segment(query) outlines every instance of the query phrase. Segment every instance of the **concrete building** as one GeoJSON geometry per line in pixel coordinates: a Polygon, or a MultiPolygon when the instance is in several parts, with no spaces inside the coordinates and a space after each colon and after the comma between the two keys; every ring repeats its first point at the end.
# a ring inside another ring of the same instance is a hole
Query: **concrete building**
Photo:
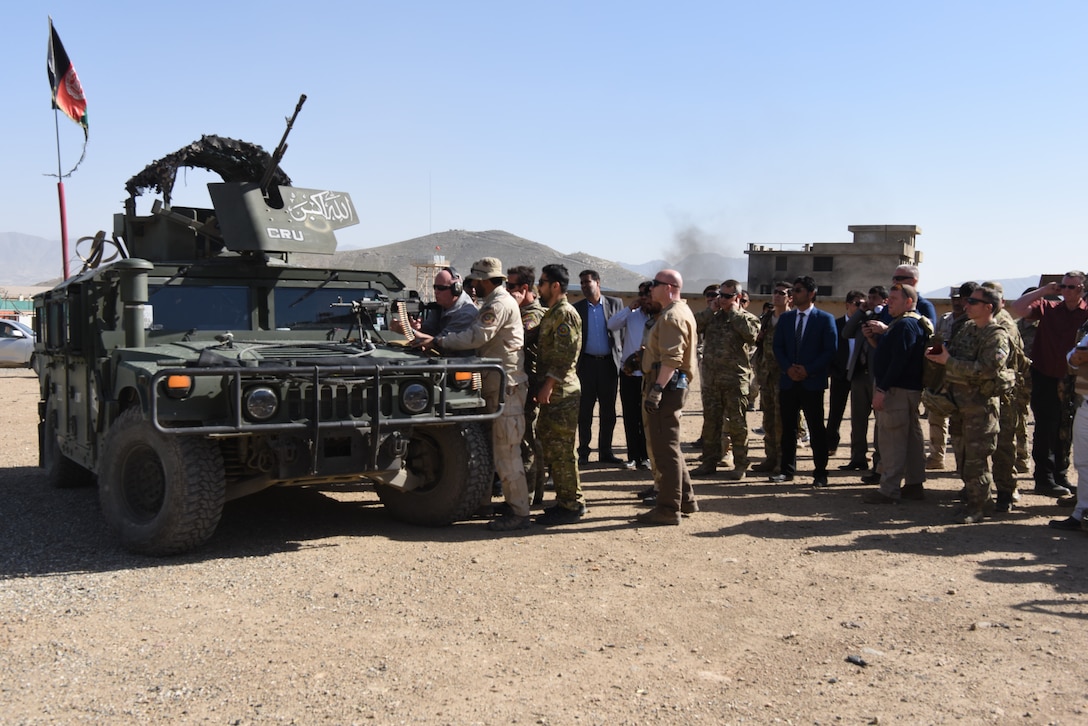
{"type": "Polygon", "coordinates": [[[775,246],[750,244],[745,252],[748,257],[748,287],[754,294],[769,295],[776,280],[792,281],[797,277],[810,274],[819,285],[818,295],[826,300],[834,300],[844,296],[851,289],[867,290],[875,284],[889,285],[892,272],[901,264],[921,264],[923,254],[915,249],[916,238],[922,231],[913,225],[850,225],[847,230],[853,234],[853,241],[846,243],[817,243],[775,246]]]}

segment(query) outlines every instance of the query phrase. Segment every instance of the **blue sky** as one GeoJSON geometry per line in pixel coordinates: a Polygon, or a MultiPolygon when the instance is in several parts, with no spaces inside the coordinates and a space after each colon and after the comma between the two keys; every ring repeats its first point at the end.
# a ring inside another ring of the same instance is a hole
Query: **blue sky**
{"type": "MultiPolygon", "coordinates": [[[[778,245],[849,241],[848,224],[920,225],[924,289],[971,279],[1008,278],[1087,267],[1080,216],[1086,191],[1085,91],[1088,3],[1080,2],[636,2],[400,2],[316,3],[280,2],[94,3],[61,1],[48,4],[18,2],[6,9],[0,44],[6,112],[2,117],[4,230],[59,239],[55,174],[57,142],[44,67],[49,13],[88,93],[91,138],[85,162],[66,183],[71,238],[112,227],[112,214],[122,209],[124,182],[150,162],[210,132],[274,147],[301,92],[308,95],[282,166],[298,185],[350,192],[363,222],[339,233],[342,248],[376,246],[448,229],[502,229],[569,253],[580,251],[630,263],[680,256],[685,243],[737,257],[748,243],[778,245]]],[[[82,135],[76,124],[60,117],[61,154],[66,169],[78,158],[82,135]]],[[[205,176],[179,176],[177,202],[203,200],[205,176]]]]}

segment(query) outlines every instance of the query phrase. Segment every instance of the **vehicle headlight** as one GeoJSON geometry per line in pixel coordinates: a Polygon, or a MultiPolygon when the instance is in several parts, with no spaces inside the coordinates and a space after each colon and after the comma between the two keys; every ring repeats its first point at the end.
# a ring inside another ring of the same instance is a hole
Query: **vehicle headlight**
{"type": "Polygon", "coordinates": [[[249,388],[244,395],[244,406],[248,418],[255,421],[264,421],[273,417],[278,409],[279,401],[277,393],[271,388],[264,386],[249,388]]]}
{"type": "Polygon", "coordinates": [[[413,382],[401,387],[399,396],[401,408],[406,411],[412,414],[417,414],[427,410],[430,404],[430,389],[424,385],[418,382],[413,382]]]}

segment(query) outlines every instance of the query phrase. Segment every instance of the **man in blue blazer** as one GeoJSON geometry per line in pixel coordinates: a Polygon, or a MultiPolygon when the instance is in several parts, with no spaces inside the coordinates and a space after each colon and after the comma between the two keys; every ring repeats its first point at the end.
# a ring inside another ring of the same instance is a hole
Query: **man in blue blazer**
{"type": "Polygon", "coordinates": [[[773,344],[775,357],[781,369],[779,402],[782,424],[781,459],[780,474],[770,479],[777,482],[792,481],[796,470],[796,438],[799,413],[803,411],[809,428],[814,467],[814,486],[827,487],[828,440],[824,417],[824,392],[828,385],[829,369],[837,350],[837,332],[833,315],[815,307],[817,283],[810,275],[795,278],[793,285],[793,309],[782,315],[775,329],[773,344]]]}

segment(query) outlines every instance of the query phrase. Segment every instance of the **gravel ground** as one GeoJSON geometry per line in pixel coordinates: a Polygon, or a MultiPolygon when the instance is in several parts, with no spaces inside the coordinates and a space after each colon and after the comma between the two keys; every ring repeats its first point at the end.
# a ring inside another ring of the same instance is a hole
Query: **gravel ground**
{"type": "MultiPolygon", "coordinates": [[[[27,370],[0,374],[4,444],[0,457],[0,519],[5,534],[0,569],[0,722],[7,724],[193,722],[219,724],[299,723],[552,724],[587,723],[1088,723],[1087,535],[1060,535],[1045,526],[1048,518],[1066,515],[1048,500],[1026,494],[1018,511],[977,526],[951,525],[958,481],[932,479],[928,501],[891,506],[862,505],[857,477],[834,477],[829,491],[750,479],[739,484],[710,481],[696,485],[703,510],[676,528],[632,527],[637,492],[649,477],[590,465],[584,472],[590,516],[575,526],[494,536],[477,520],[442,529],[415,528],[390,521],[372,492],[268,491],[230,504],[212,542],[195,553],[161,560],[121,552],[103,526],[94,489],[49,490],[37,465],[37,382],[27,370]]],[[[685,421],[685,440],[696,439],[700,420],[696,397],[685,421]]]]}

